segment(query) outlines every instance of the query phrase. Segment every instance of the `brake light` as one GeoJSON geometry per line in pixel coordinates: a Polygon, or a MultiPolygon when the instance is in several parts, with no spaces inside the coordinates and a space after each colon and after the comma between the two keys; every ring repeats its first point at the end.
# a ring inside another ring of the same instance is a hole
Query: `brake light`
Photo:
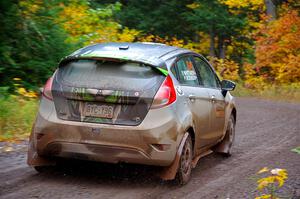
{"type": "Polygon", "coordinates": [[[170,76],[167,76],[155,96],[153,102],[151,109],[160,108],[166,106],[173,103],[176,99],[176,92],[174,87],[173,82],[170,76]]]}
{"type": "Polygon", "coordinates": [[[50,77],[47,81],[44,87],[43,92],[43,96],[50,100],[53,100],[53,97],[51,91],[52,87],[53,77],[50,77]]]}

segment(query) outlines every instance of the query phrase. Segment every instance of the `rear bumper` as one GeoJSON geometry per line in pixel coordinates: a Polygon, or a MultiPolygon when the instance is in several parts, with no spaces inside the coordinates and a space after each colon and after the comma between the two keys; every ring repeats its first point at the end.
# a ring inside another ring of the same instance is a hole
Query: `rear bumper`
{"type": "MultiPolygon", "coordinates": [[[[100,124],[66,121],[58,119],[55,111],[53,102],[46,99],[41,99],[40,110],[32,132],[30,143],[31,145],[29,154],[35,154],[38,156],[45,157],[56,156],[60,157],[81,159],[114,163],[123,162],[163,166],[168,166],[173,162],[179,144],[182,137],[179,126],[174,113],[172,107],[168,107],[160,109],[150,110],[143,122],[137,126],[127,126],[100,124]],[[165,146],[164,150],[159,150],[156,146],[162,144],[165,146]]],[[[36,156],[28,156],[28,164],[35,165],[34,161],[30,160],[36,156]]]]}
{"type": "Polygon", "coordinates": [[[125,162],[137,163],[142,164],[164,164],[166,160],[152,160],[150,156],[141,150],[136,148],[124,147],[111,146],[107,145],[96,144],[82,143],[60,142],[52,142],[41,152],[46,156],[50,156],[65,157],[79,159],[95,161],[99,161],[112,163],[125,162]]]}

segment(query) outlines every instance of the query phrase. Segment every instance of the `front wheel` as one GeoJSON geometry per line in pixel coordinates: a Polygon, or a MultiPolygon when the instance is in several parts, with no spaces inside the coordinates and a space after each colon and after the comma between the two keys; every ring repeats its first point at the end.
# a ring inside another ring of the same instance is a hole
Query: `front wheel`
{"type": "Polygon", "coordinates": [[[225,137],[224,138],[225,145],[225,149],[223,153],[222,154],[226,157],[228,157],[232,155],[232,146],[234,141],[235,135],[235,122],[234,117],[232,114],[229,120],[227,128],[225,137]]]}
{"type": "Polygon", "coordinates": [[[212,148],[213,151],[221,154],[225,157],[227,157],[231,156],[232,152],[232,147],[235,137],[235,120],[233,115],[231,115],[229,119],[225,136],[222,141],[212,148]]]}
{"type": "Polygon", "coordinates": [[[185,142],[180,159],[179,166],[177,173],[177,176],[176,176],[178,184],[182,185],[187,184],[191,177],[192,163],[193,153],[191,137],[189,136],[188,136],[185,142]]]}

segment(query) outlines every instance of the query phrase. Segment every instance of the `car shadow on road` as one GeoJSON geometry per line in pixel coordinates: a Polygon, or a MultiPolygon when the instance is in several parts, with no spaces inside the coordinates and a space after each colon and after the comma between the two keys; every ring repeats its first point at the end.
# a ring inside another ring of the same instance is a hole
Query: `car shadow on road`
{"type": "MultiPolygon", "coordinates": [[[[173,181],[164,181],[159,178],[158,175],[162,168],[158,167],[141,165],[120,163],[121,164],[111,164],[92,162],[87,161],[69,160],[67,161],[61,161],[58,166],[49,169],[47,172],[34,175],[34,177],[52,180],[59,181],[66,183],[74,180],[79,181],[84,184],[97,184],[114,185],[118,184],[120,186],[129,184],[134,187],[135,186],[151,187],[161,185],[159,186],[175,187],[179,186],[173,181]]],[[[192,181],[196,174],[198,179],[202,174],[202,172],[213,172],[214,166],[219,164],[223,161],[227,161],[223,157],[217,154],[211,154],[199,160],[199,163],[193,171],[192,176],[193,174],[192,181]]]]}

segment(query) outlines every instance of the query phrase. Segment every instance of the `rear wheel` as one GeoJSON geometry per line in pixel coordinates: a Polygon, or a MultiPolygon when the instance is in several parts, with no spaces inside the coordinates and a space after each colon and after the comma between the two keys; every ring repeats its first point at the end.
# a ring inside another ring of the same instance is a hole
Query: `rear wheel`
{"type": "Polygon", "coordinates": [[[51,169],[51,167],[49,166],[34,166],[34,169],[39,173],[46,173],[50,171],[51,169]]]}
{"type": "Polygon", "coordinates": [[[177,174],[177,178],[178,184],[182,185],[187,184],[191,177],[192,163],[193,154],[191,137],[189,135],[185,142],[180,159],[179,166],[177,174]]]}

